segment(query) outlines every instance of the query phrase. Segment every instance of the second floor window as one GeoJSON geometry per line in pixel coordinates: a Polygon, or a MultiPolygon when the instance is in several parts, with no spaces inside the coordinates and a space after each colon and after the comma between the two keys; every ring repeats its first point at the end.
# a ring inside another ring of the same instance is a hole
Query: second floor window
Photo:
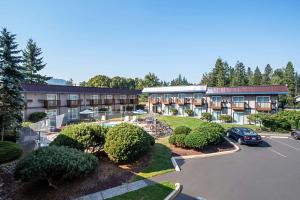
{"type": "Polygon", "coordinates": [[[69,96],[69,100],[78,100],[78,95],[76,94],[70,94],[69,96]]]}
{"type": "Polygon", "coordinates": [[[97,95],[93,95],[90,97],[94,100],[96,100],[100,97],[97,95]]]}
{"type": "Polygon", "coordinates": [[[202,93],[197,93],[193,94],[193,97],[196,99],[200,99],[204,96],[203,95],[202,93]]]}
{"type": "Polygon", "coordinates": [[[243,103],[244,101],[244,97],[242,96],[236,96],[232,97],[233,104],[234,103],[243,103]]]}
{"type": "Polygon", "coordinates": [[[260,103],[269,103],[270,101],[270,97],[268,96],[257,96],[256,101],[260,103]]]}
{"type": "Polygon", "coordinates": [[[212,98],[212,102],[216,102],[215,103],[221,102],[221,97],[219,96],[213,96],[212,98]]]}
{"type": "Polygon", "coordinates": [[[57,95],[55,94],[47,94],[46,97],[47,100],[57,100],[57,95]]]}

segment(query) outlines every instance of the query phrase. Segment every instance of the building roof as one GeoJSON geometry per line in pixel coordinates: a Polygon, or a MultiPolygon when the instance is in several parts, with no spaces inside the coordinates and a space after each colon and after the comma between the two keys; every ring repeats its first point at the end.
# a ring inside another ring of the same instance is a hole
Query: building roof
{"type": "Polygon", "coordinates": [[[113,88],[106,88],[88,87],[74,86],[56,85],[52,85],[32,84],[22,84],[23,91],[26,92],[30,92],[51,93],[81,93],[100,94],[125,94],[134,95],[141,94],[141,91],[139,90],[119,89],[113,88]]]}
{"type": "Polygon", "coordinates": [[[205,85],[192,85],[190,86],[176,86],[158,87],[151,87],[145,88],[141,91],[144,93],[171,93],[188,92],[206,92],[207,88],[207,86],[205,85]]]}
{"type": "Polygon", "coordinates": [[[288,94],[288,89],[286,85],[273,85],[269,86],[249,86],[229,87],[209,87],[207,90],[206,94],[209,95],[225,95],[244,94],[288,94]]]}

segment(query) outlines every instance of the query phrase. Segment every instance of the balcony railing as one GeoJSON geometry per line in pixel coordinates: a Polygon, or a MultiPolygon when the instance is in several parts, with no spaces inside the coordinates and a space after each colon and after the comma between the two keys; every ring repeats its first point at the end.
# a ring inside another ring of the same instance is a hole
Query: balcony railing
{"type": "Polygon", "coordinates": [[[114,99],[104,99],[104,105],[113,105],[114,103],[114,99]]]}
{"type": "Polygon", "coordinates": [[[81,105],[82,100],[80,99],[76,100],[67,100],[67,106],[70,107],[77,107],[81,105]]]}
{"type": "Polygon", "coordinates": [[[174,102],[172,98],[165,98],[163,99],[162,100],[162,104],[167,105],[173,104],[174,102]]]}
{"type": "Polygon", "coordinates": [[[43,100],[44,107],[48,109],[51,108],[55,108],[60,106],[60,100],[43,100]]]}
{"type": "Polygon", "coordinates": [[[256,110],[259,111],[271,111],[272,109],[272,104],[269,102],[256,102],[256,110]]]}
{"type": "Polygon", "coordinates": [[[138,104],[138,99],[129,99],[129,104],[138,104]]]}
{"type": "Polygon", "coordinates": [[[204,104],[204,99],[202,98],[200,99],[193,99],[193,105],[198,106],[203,106],[204,104]]]}
{"type": "Polygon", "coordinates": [[[156,105],[156,104],[160,104],[160,99],[158,98],[151,98],[150,100],[151,104],[156,105]]]}
{"type": "Polygon", "coordinates": [[[240,111],[245,110],[245,102],[232,102],[232,105],[231,106],[233,110],[242,110],[240,111]]]}
{"type": "Polygon", "coordinates": [[[101,99],[88,99],[89,103],[89,105],[93,107],[101,105],[101,101],[102,103],[101,99]]]}
{"type": "Polygon", "coordinates": [[[210,102],[210,107],[215,110],[221,110],[223,106],[223,103],[221,102],[210,102]]]}
{"type": "Polygon", "coordinates": [[[177,104],[180,105],[184,105],[190,103],[190,99],[186,98],[177,98],[176,101],[177,104]]]}

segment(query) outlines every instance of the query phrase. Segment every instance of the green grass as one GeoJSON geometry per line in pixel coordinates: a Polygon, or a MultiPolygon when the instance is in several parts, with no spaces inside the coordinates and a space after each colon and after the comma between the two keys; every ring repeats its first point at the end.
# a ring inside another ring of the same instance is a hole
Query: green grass
{"type": "Polygon", "coordinates": [[[133,181],[135,181],[163,174],[174,171],[174,168],[170,159],[171,159],[171,151],[169,148],[168,138],[162,138],[158,140],[157,140],[155,145],[154,146],[151,151],[152,157],[150,164],[146,169],[139,173],[134,177],[133,181]]]}
{"type": "MultiPolygon", "coordinates": [[[[167,116],[160,116],[159,119],[160,120],[164,121],[174,129],[175,128],[182,125],[190,127],[192,129],[196,128],[201,125],[202,121],[200,119],[189,117],[168,116],[167,116]]],[[[239,126],[255,129],[259,128],[258,126],[252,125],[246,125],[230,124],[226,124],[222,123],[222,126],[226,129],[233,127],[241,127],[239,126]]]]}
{"type": "Polygon", "coordinates": [[[14,160],[18,158],[22,155],[22,150],[20,146],[20,145],[17,144],[12,142],[4,141],[0,141],[0,164],[6,163],[14,160]]]}
{"type": "Polygon", "coordinates": [[[118,196],[108,199],[111,200],[162,200],[170,193],[175,189],[175,185],[169,182],[161,182],[163,183],[158,183],[153,185],[147,186],[138,190],[131,192],[118,196]]]}

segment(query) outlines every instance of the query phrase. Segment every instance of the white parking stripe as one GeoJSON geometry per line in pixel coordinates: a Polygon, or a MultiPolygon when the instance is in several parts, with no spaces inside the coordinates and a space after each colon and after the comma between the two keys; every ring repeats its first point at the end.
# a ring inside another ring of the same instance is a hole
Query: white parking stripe
{"type": "Polygon", "coordinates": [[[271,140],[284,145],[289,147],[295,150],[300,151],[300,149],[285,143],[281,141],[273,140],[275,139],[270,138],[271,140]]]}
{"type": "Polygon", "coordinates": [[[286,158],[287,156],[282,154],[277,151],[275,151],[275,150],[270,148],[269,150],[278,155],[286,158]]]}

